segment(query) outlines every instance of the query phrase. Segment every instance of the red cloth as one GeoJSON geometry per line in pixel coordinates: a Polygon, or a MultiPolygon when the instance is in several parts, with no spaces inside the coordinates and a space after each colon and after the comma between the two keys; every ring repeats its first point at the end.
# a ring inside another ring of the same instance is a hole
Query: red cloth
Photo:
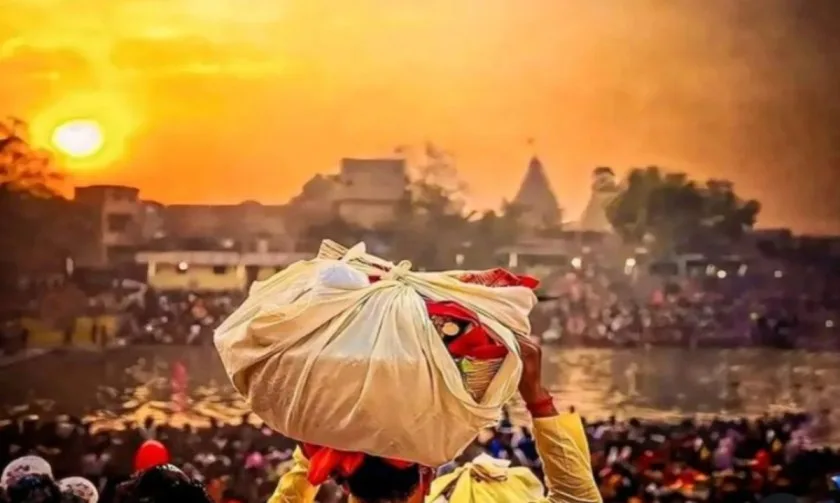
{"type": "MultiPolygon", "coordinates": [[[[448,346],[450,353],[455,357],[471,357],[481,359],[491,359],[504,357],[507,353],[507,349],[493,339],[474,313],[456,302],[446,301],[435,302],[426,301],[427,309],[430,316],[440,316],[470,323],[471,327],[468,331],[460,336],[448,346]]],[[[346,478],[356,472],[364,461],[365,454],[356,452],[347,452],[313,444],[302,444],[301,449],[310,462],[307,477],[311,484],[320,485],[333,475],[339,475],[346,478]]],[[[482,272],[465,274],[457,278],[463,282],[493,287],[503,287],[522,286],[534,289],[539,285],[539,281],[527,276],[517,276],[503,269],[494,269],[482,272]]],[[[380,458],[397,469],[406,469],[416,464],[400,460],[380,458]]],[[[431,477],[422,482],[427,494],[431,481],[431,477]]],[[[373,283],[379,281],[381,277],[369,275],[369,281],[373,283]]]]}
{"type": "MultiPolygon", "coordinates": [[[[456,358],[469,357],[479,359],[490,359],[503,358],[507,353],[507,349],[493,338],[474,313],[462,306],[454,302],[445,301],[437,302],[427,301],[427,309],[430,316],[438,316],[451,318],[463,322],[469,322],[471,327],[466,333],[462,334],[448,346],[450,354],[456,358]]],[[[464,273],[457,278],[462,282],[492,287],[515,287],[519,286],[535,289],[540,284],[537,280],[528,276],[519,276],[501,268],[484,271],[464,273]]]]}
{"type": "Polygon", "coordinates": [[[504,357],[507,353],[507,349],[490,336],[489,332],[480,323],[478,318],[473,312],[454,302],[446,301],[437,302],[427,301],[427,309],[430,316],[438,316],[464,322],[468,322],[470,326],[469,330],[455,339],[448,347],[450,354],[456,358],[470,357],[480,359],[492,359],[504,357]]]}
{"type": "MultiPolygon", "coordinates": [[[[343,477],[349,477],[360,467],[364,460],[365,454],[357,452],[347,452],[313,444],[302,444],[302,451],[309,461],[309,467],[307,477],[309,482],[314,485],[320,485],[333,475],[339,475],[343,477]]],[[[414,463],[393,459],[379,458],[398,469],[406,469],[414,465],[414,463]]]]}
{"type": "Polygon", "coordinates": [[[533,290],[539,286],[539,281],[533,277],[522,275],[516,275],[502,268],[488,270],[479,272],[472,272],[466,273],[458,277],[459,280],[466,283],[483,285],[491,287],[512,287],[517,286],[526,287],[533,290]]]}
{"type": "Polygon", "coordinates": [[[754,470],[760,472],[765,472],[769,469],[771,460],[769,453],[763,449],[758,451],[755,457],[754,462],[754,470]]]}
{"type": "Polygon", "coordinates": [[[172,395],[172,400],[175,407],[176,411],[182,412],[186,409],[188,402],[187,392],[188,378],[188,372],[186,367],[183,363],[179,361],[173,367],[171,383],[172,395]]]}
{"type": "MultiPolygon", "coordinates": [[[[525,287],[534,290],[539,287],[540,281],[530,276],[514,274],[502,268],[498,268],[489,270],[474,272],[465,272],[456,278],[465,283],[481,285],[491,287],[525,287]]],[[[381,276],[369,276],[370,282],[375,282],[380,280],[381,276]]]]}

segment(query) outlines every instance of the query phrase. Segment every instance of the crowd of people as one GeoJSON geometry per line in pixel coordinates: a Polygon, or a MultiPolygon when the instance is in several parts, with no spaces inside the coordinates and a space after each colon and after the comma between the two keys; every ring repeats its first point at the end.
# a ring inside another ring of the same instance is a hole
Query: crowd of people
{"type": "Polygon", "coordinates": [[[535,311],[535,332],[542,335],[544,340],[576,345],[607,346],[656,345],[731,347],[756,346],[819,348],[837,348],[838,323],[840,319],[840,282],[836,276],[804,267],[797,268],[752,270],[743,265],[726,268],[707,267],[696,270],[694,274],[671,279],[638,273],[634,268],[610,267],[593,260],[552,279],[549,285],[549,298],[535,311]]]}
{"type": "MultiPolygon", "coordinates": [[[[693,275],[669,278],[616,266],[610,262],[593,260],[572,267],[544,283],[545,298],[533,315],[534,333],[546,342],[601,347],[644,345],[698,347],[723,347],[767,346],[837,349],[840,318],[840,280],[835,276],[804,267],[781,269],[748,269],[744,266],[702,269],[693,275]]],[[[213,328],[242,300],[241,292],[196,293],[146,291],[141,296],[135,293],[126,304],[125,297],[121,302],[121,338],[139,343],[207,344],[213,328]]]]}
{"type": "MultiPolygon", "coordinates": [[[[544,299],[531,316],[535,334],[545,342],[594,347],[655,346],[720,347],[770,346],[815,349],[837,349],[840,318],[840,279],[819,269],[787,264],[786,268],[752,267],[742,265],[695,267],[692,274],[673,276],[656,274],[606,260],[586,260],[553,274],[543,282],[544,299]]],[[[117,341],[123,344],[209,344],[213,330],[241,301],[243,292],[157,292],[139,283],[114,281],[114,287],[88,296],[86,314],[109,313],[118,319],[112,334],[94,323],[91,329],[90,340],[100,344],[117,341]]],[[[20,328],[3,327],[0,347],[8,352],[20,346],[20,328]]]]}
{"type": "MultiPolygon", "coordinates": [[[[709,270],[674,281],[640,274],[631,267],[611,268],[593,261],[576,264],[545,283],[545,298],[533,315],[535,338],[547,344],[610,346],[656,345],[703,346],[735,346],[760,345],[810,347],[837,344],[835,319],[840,320],[840,289],[832,276],[803,270],[750,272],[741,267],[709,270]]],[[[840,451],[821,442],[827,435],[829,409],[812,415],[790,414],[757,418],[700,420],[664,423],[631,419],[584,420],[594,480],[605,502],[749,502],[785,492],[808,497],[810,501],[839,501],[840,451]]],[[[152,439],[164,445],[173,470],[214,503],[261,503],[268,500],[281,477],[293,467],[295,443],[271,430],[249,414],[233,425],[210,418],[207,426],[174,426],[152,418],[99,429],[82,417],[16,417],[0,422],[0,467],[26,455],[37,455],[51,465],[50,481],[79,475],[93,484],[102,503],[118,502],[127,482],[137,481],[137,451],[152,439]]],[[[144,285],[122,285],[88,298],[87,312],[94,317],[117,313],[113,334],[94,322],[90,341],[96,344],[168,344],[211,345],[213,330],[243,300],[241,292],[156,292],[144,285]]],[[[483,453],[529,469],[542,478],[543,467],[532,430],[507,416],[494,428],[483,432],[458,460],[437,470],[444,475],[483,453]]],[[[317,502],[346,502],[345,490],[330,481],[321,486],[317,502]]],[[[32,503],[48,500],[19,499],[9,487],[0,487],[0,503],[32,503]]],[[[18,326],[4,332],[4,340],[17,340],[18,326]]]]}
{"type": "MultiPolygon", "coordinates": [[[[831,477],[840,473],[840,452],[812,443],[812,433],[819,419],[793,414],[784,416],[735,421],[719,419],[707,422],[684,421],[678,424],[660,424],[635,420],[619,421],[613,418],[585,423],[596,482],[606,502],[724,501],[742,503],[756,501],[771,494],[784,493],[808,496],[813,501],[829,501],[834,489],[831,477]]],[[[5,422],[0,428],[0,466],[24,455],[37,455],[50,462],[54,477],[81,476],[94,483],[102,503],[113,502],[119,485],[133,476],[137,452],[146,440],[155,439],[167,447],[171,462],[192,480],[200,482],[214,503],[262,503],[268,500],[280,476],[292,466],[293,443],[244,416],[240,424],[225,425],[212,421],[207,428],[175,427],[149,419],[141,424],[125,424],[123,429],[97,431],[78,418],[64,416],[51,419],[27,417],[5,422]]],[[[456,462],[465,462],[482,453],[510,461],[513,466],[525,466],[541,476],[541,465],[530,430],[503,419],[495,429],[486,431],[456,462]]],[[[344,502],[341,489],[333,483],[322,486],[318,502],[344,502]]],[[[440,468],[440,473],[451,471],[454,465],[440,468]]]]}
{"type": "Polygon", "coordinates": [[[117,338],[136,344],[211,344],[213,331],[219,323],[239,305],[243,297],[241,292],[221,292],[200,294],[193,292],[173,292],[159,293],[149,290],[142,290],[121,299],[121,315],[117,338]]]}

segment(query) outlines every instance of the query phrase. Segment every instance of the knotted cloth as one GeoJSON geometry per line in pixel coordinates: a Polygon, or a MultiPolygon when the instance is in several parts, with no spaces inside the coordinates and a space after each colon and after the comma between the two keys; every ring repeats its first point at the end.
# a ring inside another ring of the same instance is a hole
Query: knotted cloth
{"type": "Polygon", "coordinates": [[[516,335],[530,334],[528,315],[537,299],[528,286],[496,287],[462,282],[459,278],[471,273],[463,271],[415,272],[407,261],[397,265],[366,253],[364,243],[349,249],[325,240],[316,259],[296,263],[263,282],[253,284],[247,300],[215,331],[215,342],[220,358],[235,388],[243,395],[254,412],[276,431],[295,440],[349,452],[357,452],[432,466],[440,465],[456,457],[484,427],[494,424],[506,403],[515,395],[522,369],[516,335]],[[453,301],[474,313],[482,325],[507,349],[506,357],[479,401],[466,390],[459,370],[428,316],[428,302],[453,301]],[[378,282],[342,281],[340,285],[324,278],[356,274],[335,274],[336,268],[348,267],[367,277],[378,277],[378,282]]]}

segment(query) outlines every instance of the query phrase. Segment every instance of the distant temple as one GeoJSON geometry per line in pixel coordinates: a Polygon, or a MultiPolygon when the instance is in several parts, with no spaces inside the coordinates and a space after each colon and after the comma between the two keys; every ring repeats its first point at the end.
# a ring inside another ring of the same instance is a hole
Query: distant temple
{"type": "Polygon", "coordinates": [[[593,170],[590,198],[578,221],[568,224],[567,230],[580,232],[599,233],[613,233],[613,228],[608,218],[607,211],[609,205],[619,192],[619,188],[613,170],[607,167],[600,167],[593,170]]]}
{"type": "Polygon", "coordinates": [[[541,161],[535,155],[530,161],[523,181],[512,203],[522,212],[522,224],[532,228],[550,228],[561,224],[561,211],[556,196],[552,190],[541,161]]]}

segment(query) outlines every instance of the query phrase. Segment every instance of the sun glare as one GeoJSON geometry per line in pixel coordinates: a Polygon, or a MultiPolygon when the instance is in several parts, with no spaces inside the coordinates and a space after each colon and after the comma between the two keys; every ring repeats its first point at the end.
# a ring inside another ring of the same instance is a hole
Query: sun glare
{"type": "Polygon", "coordinates": [[[51,140],[53,145],[60,151],[70,157],[76,159],[83,159],[88,158],[98,153],[102,148],[104,144],[104,135],[101,126],[97,121],[91,120],[73,120],[61,124],[54,129],[51,140]]]}

